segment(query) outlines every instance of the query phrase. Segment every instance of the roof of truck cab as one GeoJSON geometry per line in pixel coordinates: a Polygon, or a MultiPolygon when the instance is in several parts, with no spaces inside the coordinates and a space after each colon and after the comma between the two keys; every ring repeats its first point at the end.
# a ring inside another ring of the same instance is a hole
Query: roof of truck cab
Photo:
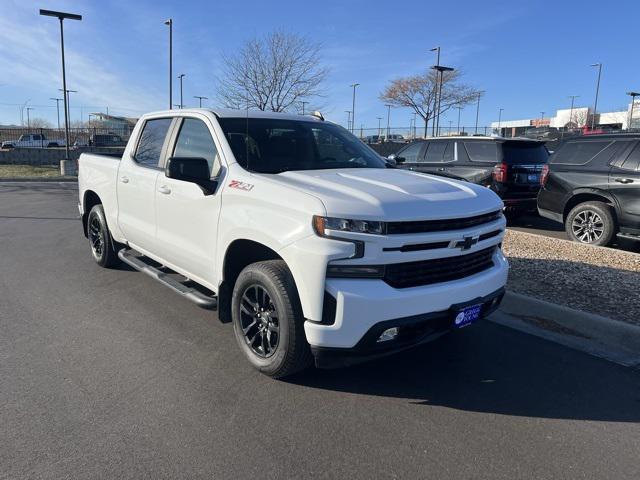
{"type": "Polygon", "coordinates": [[[262,111],[258,110],[230,109],[214,108],[190,108],[188,109],[172,110],[168,113],[175,113],[178,111],[181,113],[205,113],[210,112],[221,118],[245,118],[258,119],[262,118],[303,121],[321,121],[321,120],[311,115],[301,115],[286,113],[262,111]]]}

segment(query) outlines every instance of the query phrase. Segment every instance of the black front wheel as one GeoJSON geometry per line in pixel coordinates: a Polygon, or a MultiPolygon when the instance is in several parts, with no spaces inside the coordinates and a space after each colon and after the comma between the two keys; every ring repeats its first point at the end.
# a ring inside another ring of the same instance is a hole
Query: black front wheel
{"type": "Polygon", "coordinates": [[[280,378],[288,376],[307,368],[311,363],[311,353],[305,337],[303,325],[304,321],[297,292],[292,275],[283,260],[270,260],[252,264],[243,269],[236,281],[232,297],[232,317],[236,339],[241,349],[251,364],[263,373],[274,378],[280,378]]]}
{"type": "Polygon", "coordinates": [[[106,268],[115,266],[120,262],[116,252],[110,235],[102,205],[98,204],[91,209],[87,218],[87,232],[90,244],[92,255],[97,264],[106,268]]]}
{"type": "Polygon", "coordinates": [[[616,232],[616,225],[613,215],[609,206],[602,202],[593,201],[580,204],[574,207],[569,213],[565,222],[565,228],[568,236],[573,240],[582,243],[599,246],[606,246],[611,242],[616,232]]]}

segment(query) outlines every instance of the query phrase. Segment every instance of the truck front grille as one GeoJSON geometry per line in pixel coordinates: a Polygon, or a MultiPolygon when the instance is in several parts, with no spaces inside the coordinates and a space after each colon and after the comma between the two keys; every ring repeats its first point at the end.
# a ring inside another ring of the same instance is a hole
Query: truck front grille
{"type": "Polygon", "coordinates": [[[417,233],[436,232],[452,230],[459,230],[478,226],[495,221],[501,217],[502,211],[497,211],[471,217],[450,219],[419,221],[393,222],[387,223],[387,234],[410,234],[417,233]]]}
{"type": "Polygon", "coordinates": [[[491,268],[494,264],[492,259],[496,246],[488,248],[469,254],[451,257],[420,261],[386,265],[384,279],[386,283],[395,288],[405,288],[421,286],[461,279],[491,268]]]}

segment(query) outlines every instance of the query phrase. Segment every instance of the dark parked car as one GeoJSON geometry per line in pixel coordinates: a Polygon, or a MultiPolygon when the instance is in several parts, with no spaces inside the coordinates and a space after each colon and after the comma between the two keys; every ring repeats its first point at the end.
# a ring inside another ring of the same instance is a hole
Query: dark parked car
{"type": "Polygon", "coordinates": [[[126,142],[119,135],[111,134],[95,134],[90,137],[89,141],[89,145],[96,147],[122,147],[126,146],[126,142]]]}
{"type": "Polygon", "coordinates": [[[417,141],[409,144],[389,158],[396,161],[397,167],[464,180],[489,187],[501,197],[508,211],[536,211],[536,198],[541,185],[541,177],[548,160],[549,154],[543,142],[529,139],[507,139],[500,137],[444,137],[417,141]]]}
{"type": "Polygon", "coordinates": [[[538,198],[538,209],[541,216],[564,223],[567,234],[572,240],[593,245],[608,245],[616,235],[640,241],[640,134],[615,134],[586,136],[565,141],[550,159],[548,173],[543,180],[543,185],[538,198]]]}

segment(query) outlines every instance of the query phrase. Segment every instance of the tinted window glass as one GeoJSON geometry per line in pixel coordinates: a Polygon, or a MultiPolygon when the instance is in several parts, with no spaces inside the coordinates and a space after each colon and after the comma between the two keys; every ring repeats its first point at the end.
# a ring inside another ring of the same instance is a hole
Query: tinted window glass
{"type": "Polygon", "coordinates": [[[188,118],[183,121],[173,154],[176,157],[189,157],[204,158],[208,161],[210,175],[216,176],[219,170],[218,152],[210,133],[205,123],[200,120],[188,118]]]}
{"type": "Polygon", "coordinates": [[[170,118],[164,118],[146,121],[136,150],[135,159],[140,164],[153,167],[157,167],[159,162],[164,141],[172,121],[170,118]]]}
{"type": "Polygon", "coordinates": [[[490,141],[483,142],[483,141],[476,142],[463,142],[471,161],[482,162],[497,162],[498,158],[498,150],[496,142],[490,141]]]}
{"type": "Polygon", "coordinates": [[[410,163],[420,162],[420,159],[418,158],[424,144],[421,142],[416,142],[411,144],[399,153],[399,156],[405,158],[405,162],[410,163]]]}
{"type": "Polygon", "coordinates": [[[228,140],[234,155],[239,164],[248,170],[265,173],[279,173],[287,171],[346,168],[386,168],[386,164],[382,158],[357,138],[338,125],[322,122],[257,118],[221,118],[220,124],[228,140]]]}
{"type": "Polygon", "coordinates": [[[551,160],[551,163],[558,164],[583,165],[587,163],[595,156],[609,145],[611,144],[611,141],[604,140],[600,141],[595,141],[569,142],[564,144],[554,155],[551,160]]]}
{"type": "Polygon", "coordinates": [[[454,156],[455,142],[447,142],[446,144],[446,148],[444,153],[443,160],[445,162],[450,162],[454,161],[454,156]]]}
{"type": "Polygon", "coordinates": [[[640,144],[639,142],[630,154],[620,167],[621,168],[629,170],[638,170],[640,163],[640,144]]]}
{"type": "Polygon", "coordinates": [[[429,163],[439,163],[443,162],[444,155],[448,142],[430,142],[425,156],[425,161],[429,163]]]}
{"type": "Polygon", "coordinates": [[[508,164],[543,164],[547,162],[549,157],[547,149],[541,143],[521,142],[505,142],[502,147],[503,149],[503,161],[508,164]]]}

